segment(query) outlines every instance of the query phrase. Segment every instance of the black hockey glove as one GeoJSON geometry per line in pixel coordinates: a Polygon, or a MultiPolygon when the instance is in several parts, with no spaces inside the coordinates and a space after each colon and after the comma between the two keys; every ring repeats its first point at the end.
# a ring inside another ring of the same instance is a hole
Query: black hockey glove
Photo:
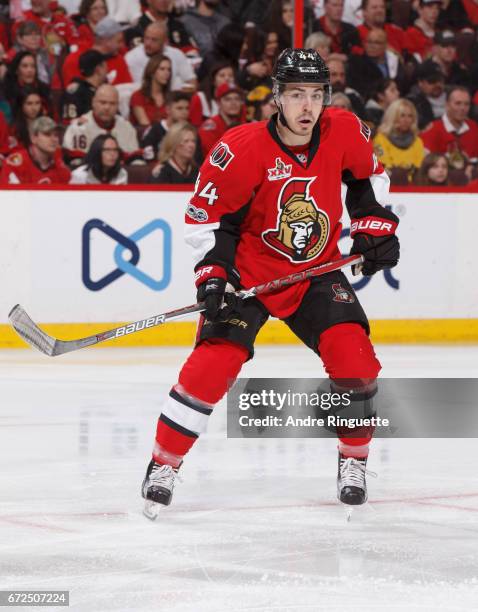
{"type": "Polygon", "coordinates": [[[219,266],[204,266],[196,271],[197,297],[197,302],[204,302],[206,307],[204,313],[205,317],[210,321],[217,321],[226,320],[234,310],[236,306],[238,298],[231,292],[226,290],[228,284],[225,271],[219,266]]]}
{"type": "Polygon", "coordinates": [[[362,272],[366,277],[374,274],[378,271],[396,266],[398,262],[400,252],[398,239],[394,233],[399,221],[398,217],[387,209],[382,209],[381,216],[376,215],[352,220],[351,227],[351,235],[353,238],[353,245],[349,254],[362,254],[365,260],[362,266],[362,272]]]}

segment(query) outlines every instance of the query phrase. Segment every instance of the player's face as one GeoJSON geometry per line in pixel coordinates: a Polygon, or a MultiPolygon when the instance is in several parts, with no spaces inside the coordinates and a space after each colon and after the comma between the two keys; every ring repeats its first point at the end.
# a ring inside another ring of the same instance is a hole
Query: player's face
{"type": "Polygon", "coordinates": [[[452,93],[449,98],[446,105],[446,112],[450,119],[459,122],[463,122],[468,116],[470,108],[470,97],[467,92],[458,90],[452,93]]]}
{"type": "Polygon", "coordinates": [[[234,118],[239,116],[241,112],[242,102],[242,98],[238,93],[232,92],[221,97],[219,101],[219,107],[221,112],[228,117],[234,118]]]}
{"type": "Polygon", "coordinates": [[[48,155],[53,156],[59,146],[59,139],[58,134],[56,130],[52,130],[52,131],[44,133],[40,133],[31,136],[32,143],[43,153],[48,155]]]}
{"type": "Polygon", "coordinates": [[[87,19],[94,24],[98,23],[102,19],[107,15],[107,11],[106,6],[104,0],[96,0],[91,6],[87,14],[87,19]]]}
{"type": "Polygon", "coordinates": [[[25,100],[23,104],[22,109],[23,113],[26,118],[31,120],[36,118],[40,116],[42,109],[42,102],[40,96],[36,94],[30,94],[25,100]]]}
{"type": "Polygon", "coordinates": [[[428,178],[432,181],[436,183],[446,183],[448,176],[448,165],[447,161],[445,157],[439,157],[433,165],[429,168],[428,173],[428,178]]]}
{"type": "Polygon", "coordinates": [[[104,142],[101,155],[102,159],[102,166],[108,169],[114,167],[119,157],[120,153],[119,149],[114,139],[108,139],[104,142]]]}
{"type": "Polygon", "coordinates": [[[282,109],[287,122],[288,126],[293,133],[300,136],[310,136],[323,108],[324,92],[321,87],[304,85],[289,85],[282,94],[280,99],[282,104],[282,109]]]}
{"type": "Polygon", "coordinates": [[[169,81],[171,77],[171,62],[168,60],[163,60],[159,65],[155,73],[155,79],[160,85],[165,86],[169,81]]]}
{"type": "Polygon", "coordinates": [[[187,121],[189,116],[189,102],[185,100],[181,100],[171,104],[168,108],[169,112],[169,116],[172,123],[187,121]]]}
{"type": "Polygon", "coordinates": [[[194,133],[189,131],[183,131],[181,137],[180,141],[176,148],[175,152],[177,156],[184,160],[190,161],[193,157],[196,149],[196,139],[194,133]]]}
{"type": "Polygon", "coordinates": [[[224,83],[230,83],[234,82],[234,73],[232,67],[225,67],[217,71],[214,78],[214,89],[224,83]]]}
{"type": "Polygon", "coordinates": [[[313,222],[297,222],[295,223],[291,223],[290,226],[293,230],[292,243],[295,248],[299,250],[304,249],[307,245],[309,241],[312,231],[313,226],[313,222]]]}
{"type": "Polygon", "coordinates": [[[36,77],[36,67],[34,58],[29,56],[25,56],[21,61],[18,67],[18,71],[17,72],[19,80],[20,81],[25,84],[30,84],[34,82],[36,77]]]}
{"type": "Polygon", "coordinates": [[[374,27],[382,26],[384,24],[386,15],[385,4],[383,0],[369,0],[366,9],[363,10],[363,14],[365,22],[370,25],[374,27]]]}

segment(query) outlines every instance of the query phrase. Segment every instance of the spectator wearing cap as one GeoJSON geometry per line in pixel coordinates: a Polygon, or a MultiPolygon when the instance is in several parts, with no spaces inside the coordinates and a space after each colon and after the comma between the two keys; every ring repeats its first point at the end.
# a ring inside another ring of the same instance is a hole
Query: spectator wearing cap
{"type": "Polygon", "coordinates": [[[405,90],[406,84],[405,74],[401,59],[395,52],[387,49],[387,35],[384,29],[377,28],[373,28],[368,31],[364,46],[365,51],[363,55],[351,55],[347,65],[347,81],[350,86],[359,92],[365,100],[369,98],[377,87],[379,83],[385,79],[394,79],[400,90],[405,90]]]}
{"type": "Polygon", "coordinates": [[[219,12],[218,8],[220,4],[220,0],[199,0],[198,4],[196,9],[189,9],[181,19],[189,36],[193,39],[199,50],[200,57],[204,57],[208,52],[212,51],[215,41],[222,28],[230,22],[228,18],[219,12]]]}
{"type": "Polygon", "coordinates": [[[173,125],[163,139],[159,149],[159,159],[160,165],[157,169],[153,170],[153,175],[151,179],[151,183],[167,184],[194,184],[198,175],[198,166],[194,159],[197,143],[197,137],[196,128],[188,123],[178,123],[173,125]]]}
{"type": "Polygon", "coordinates": [[[437,30],[437,23],[439,18],[442,5],[442,0],[420,0],[417,8],[419,16],[411,26],[405,31],[405,48],[410,54],[414,54],[419,61],[427,58],[431,53],[435,35],[437,30]]]}
{"type": "Polygon", "coordinates": [[[374,152],[389,174],[393,175],[395,169],[402,169],[407,171],[409,183],[422,162],[425,154],[422,140],[418,134],[417,113],[413,104],[405,99],[398,99],[390,104],[385,112],[374,139],[374,152]]]}
{"type": "Polygon", "coordinates": [[[359,93],[354,89],[348,86],[346,79],[345,61],[340,57],[335,55],[331,57],[327,63],[329,70],[331,84],[333,93],[340,92],[345,94],[350,100],[352,106],[353,112],[363,119],[365,116],[365,109],[363,100],[359,93]]]}
{"type": "Polygon", "coordinates": [[[44,105],[49,108],[50,100],[50,88],[44,83],[39,80],[36,58],[34,54],[28,51],[20,51],[15,56],[9,65],[4,80],[4,89],[6,98],[12,107],[25,88],[34,89],[41,95],[44,105]]]}
{"type": "Polygon", "coordinates": [[[64,125],[68,125],[73,120],[85,114],[91,110],[93,97],[99,86],[105,83],[108,69],[107,66],[107,57],[98,51],[91,49],[81,54],[79,61],[79,68],[82,78],[76,76],[73,80],[67,87],[61,99],[61,111],[62,121],[64,125]]]}
{"type": "Polygon", "coordinates": [[[199,130],[199,137],[201,144],[203,154],[205,157],[216,141],[230,128],[240,124],[243,107],[243,92],[236,84],[226,82],[219,86],[214,94],[219,108],[218,114],[206,120],[201,126],[199,130]]]}
{"type": "Polygon", "coordinates": [[[324,0],[324,15],[314,22],[314,31],[322,31],[332,39],[331,52],[348,55],[354,52],[361,52],[361,40],[357,28],[350,24],[342,21],[344,6],[343,0],[324,0]]]}
{"type": "Polygon", "coordinates": [[[445,110],[446,95],[445,92],[445,79],[439,65],[431,60],[427,60],[419,65],[416,72],[417,82],[407,97],[416,107],[418,115],[418,126],[420,130],[425,129],[433,120],[442,116],[445,110]]]}
{"type": "Polygon", "coordinates": [[[445,112],[441,118],[435,121],[421,134],[426,148],[429,152],[446,154],[450,164],[454,168],[461,169],[466,167],[469,162],[478,164],[478,124],[469,118],[471,99],[470,93],[465,87],[455,86],[448,91],[447,95],[445,112]]]}
{"type": "Polygon", "coordinates": [[[8,156],[3,165],[0,177],[0,184],[65,184],[69,182],[71,173],[62,160],[57,124],[50,117],[40,117],[34,121],[31,131],[31,143],[30,147],[15,152],[8,156]]]}
{"type": "Polygon", "coordinates": [[[218,110],[217,102],[214,98],[215,91],[223,82],[234,82],[235,78],[234,69],[231,63],[227,61],[223,61],[213,65],[208,75],[202,80],[196,93],[194,93],[191,99],[189,120],[195,127],[199,127],[206,119],[217,114],[218,110]]]}
{"type": "Polygon", "coordinates": [[[19,25],[23,21],[35,21],[41,30],[43,46],[48,50],[50,54],[57,56],[61,53],[62,48],[66,46],[70,47],[70,50],[76,50],[80,41],[78,32],[73,22],[63,11],[57,10],[52,10],[53,3],[49,0],[31,0],[31,10],[23,11],[21,18],[13,25],[13,35],[16,36],[16,31],[19,25]]]}
{"type": "Polygon", "coordinates": [[[388,47],[397,53],[402,54],[404,47],[404,39],[405,33],[401,28],[392,23],[386,22],[386,11],[385,0],[362,0],[363,23],[357,27],[363,46],[367,38],[368,33],[371,29],[378,28],[384,29],[387,35],[387,41],[388,47]]]}
{"type": "Polygon", "coordinates": [[[466,87],[470,87],[470,76],[468,70],[456,61],[456,38],[454,33],[448,29],[435,34],[431,60],[439,65],[445,77],[447,85],[461,85],[466,87]]]}
{"type": "Polygon", "coordinates": [[[132,160],[140,156],[136,131],[129,121],[118,115],[119,101],[118,93],[115,87],[105,83],[97,89],[92,102],[92,110],[70,124],[64,135],[63,146],[66,158],[71,166],[78,166],[85,157],[94,139],[100,134],[107,133],[113,135],[117,140],[127,159],[132,160]]]}
{"type": "Polygon", "coordinates": [[[117,141],[111,134],[99,134],[93,141],[85,159],[85,164],[80,166],[73,171],[71,177],[71,184],[99,184],[124,185],[128,183],[128,176],[127,172],[123,166],[122,153],[117,141]]]}
{"type": "Polygon", "coordinates": [[[189,94],[179,91],[170,91],[166,97],[166,118],[150,126],[144,133],[141,139],[141,146],[143,150],[143,158],[148,162],[158,159],[157,158],[160,143],[171,127],[177,123],[183,123],[187,122],[190,110],[190,98],[189,94]]]}
{"type": "MultiPolygon", "coordinates": [[[[132,82],[132,78],[124,58],[120,51],[123,43],[123,38],[122,34],[123,28],[111,18],[107,16],[98,22],[95,28],[95,32],[94,43],[92,49],[97,51],[107,56],[107,64],[108,72],[107,79],[110,84],[115,85],[132,82]]],[[[62,72],[62,78],[64,87],[68,86],[76,76],[81,78],[79,63],[80,57],[85,50],[68,55],[63,65],[62,72]]]]}
{"type": "Polygon", "coordinates": [[[105,0],[81,0],[77,15],[71,16],[77,28],[80,38],[80,45],[83,50],[93,47],[95,40],[95,32],[96,26],[102,19],[108,15],[108,8],[105,0]]]}
{"type": "Polygon", "coordinates": [[[171,60],[167,57],[159,54],[151,57],[145,69],[141,89],[133,93],[130,102],[130,108],[131,110],[130,119],[133,124],[144,128],[166,117],[165,100],[170,88],[172,67],[171,69],[171,60]]]}
{"type": "Polygon", "coordinates": [[[180,90],[191,93],[197,88],[197,79],[189,61],[182,51],[167,44],[167,32],[166,25],[162,22],[158,21],[147,26],[144,35],[143,43],[138,45],[124,56],[134,82],[138,84],[142,82],[144,71],[149,60],[153,56],[159,54],[167,56],[171,61],[172,67],[171,90],[180,90]]]}
{"type": "Polygon", "coordinates": [[[16,30],[16,36],[15,41],[8,53],[6,57],[7,62],[11,62],[17,53],[21,51],[27,51],[35,55],[36,59],[38,76],[39,80],[49,85],[52,79],[54,64],[54,58],[51,57],[46,48],[42,47],[42,39],[41,30],[37,23],[33,21],[22,21],[16,30]]]}
{"type": "Polygon", "coordinates": [[[167,32],[167,38],[171,46],[179,48],[185,53],[196,51],[196,44],[194,41],[194,36],[189,33],[183,23],[173,15],[174,5],[174,0],[146,0],[147,9],[143,13],[134,27],[130,28],[125,32],[125,36],[128,46],[133,47],[142,43],[146,28],[153,23],[158,22],[162,23],[166,26],[167,32]]]}

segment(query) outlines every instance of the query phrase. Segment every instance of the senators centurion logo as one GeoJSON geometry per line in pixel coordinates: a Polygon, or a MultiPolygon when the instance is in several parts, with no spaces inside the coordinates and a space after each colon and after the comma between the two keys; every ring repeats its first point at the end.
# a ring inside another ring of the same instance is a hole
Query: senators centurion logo
{"type": "Polygon", "coordinates": [[[286,257],[293,263],[298,263],[311,260],[319,256],[325,247],[330,231],[330,222],[327,214],[319,208],[309,192],[310,186],[314,178],[292,178],[283,185],[278,200],[278,212],[276,228],[267,230],[262,233],[262,239],[266,244],[286,257]]]}

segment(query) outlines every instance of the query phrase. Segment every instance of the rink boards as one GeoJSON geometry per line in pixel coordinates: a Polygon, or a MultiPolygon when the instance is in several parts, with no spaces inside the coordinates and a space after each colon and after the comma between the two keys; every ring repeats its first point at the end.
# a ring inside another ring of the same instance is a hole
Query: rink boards
{"type": "MultiPolygon", "coordinates": [[[[8,190],[2,192],[0,263],[2,290],[0,294],[0,346],[23,346],[9,327],[7,315],[13,305],[19,303],[53,335],[67,339],[85,336],[127,322],[195,303],[191,256],[183,240],[184,213],[190,191],[146,189],[139,190],[131,187],[125,190],[98,189],[48,190],[8,190]]],[[[400,218],[401,261],[397,268],[369,279],[349,277],[372,322],[373,339],[377,342],[478,342],[478,295],[473,248],[478,222],[477,193],[392,193],[389,205],[400,218]]],[[[130,345],[191,344],[197,321],[192,318],[133,335],[119,342],[130,345]]],[[[259,342],[295,342],[294,338],[282,323],[271,320],[260,334],[259,342]]],[[[340,248],[345,255],[349,251],[348,219],[344,219],[340,248]]]]}

